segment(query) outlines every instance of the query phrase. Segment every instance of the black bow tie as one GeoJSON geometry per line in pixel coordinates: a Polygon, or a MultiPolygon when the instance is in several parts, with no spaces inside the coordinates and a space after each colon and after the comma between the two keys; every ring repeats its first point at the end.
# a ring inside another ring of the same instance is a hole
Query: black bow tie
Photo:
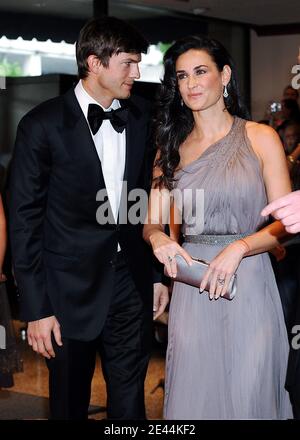
{"type": "Polygon", "coordinates": [[[104,119],[109,119],[113,127],[117,132],[121,133],[125,129],[128,117],[128,108],[120,108],[115,110],[111,110],[106,112],[98,105],[94,104],[89,104],[88,110],[88,114],[87,118],[93,135],[95,135],[101,126],[104,119]]]}

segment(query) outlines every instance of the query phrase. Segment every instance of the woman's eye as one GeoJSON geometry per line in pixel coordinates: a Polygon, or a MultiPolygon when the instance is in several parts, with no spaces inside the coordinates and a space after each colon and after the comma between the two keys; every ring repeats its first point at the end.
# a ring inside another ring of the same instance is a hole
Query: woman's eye
{"type": "Polygon", "coordinates": [[[195,73],[197,74],[195,75],[200,75],[206,73],[206,70],[202,69],[197,70],[195,73]]]}
{"type": "Polygon", "coordinates": [[[185,78],[186,76],[186,75],[182,73],[183,74],[178,74],[177,76],[177,80],[181,80],[185,78]]]}

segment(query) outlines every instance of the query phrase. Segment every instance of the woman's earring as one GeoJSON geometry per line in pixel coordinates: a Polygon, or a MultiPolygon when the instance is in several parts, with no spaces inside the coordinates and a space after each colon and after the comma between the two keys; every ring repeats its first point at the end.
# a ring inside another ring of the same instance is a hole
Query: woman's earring
{"type": "Polygon", "coordinates": [[[183,108],[184,104],[184,103],[182,97],[180,103],[183,108]]]}
{"type": "Polygon", "coordinates": [[[224,86],[223,94],[224,98],[227,98],[229,95],[227,88],[227,85],[224,86]]]}

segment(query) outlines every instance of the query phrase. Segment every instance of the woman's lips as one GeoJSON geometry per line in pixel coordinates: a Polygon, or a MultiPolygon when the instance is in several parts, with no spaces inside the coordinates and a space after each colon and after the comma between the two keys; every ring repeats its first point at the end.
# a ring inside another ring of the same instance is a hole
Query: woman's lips
{"type": "Polygon", "coordinates": [[[203,93],[197,93],[195,94],[189,94],[188,97],[191,98],[197,98],[203,95],[203,93]]]}

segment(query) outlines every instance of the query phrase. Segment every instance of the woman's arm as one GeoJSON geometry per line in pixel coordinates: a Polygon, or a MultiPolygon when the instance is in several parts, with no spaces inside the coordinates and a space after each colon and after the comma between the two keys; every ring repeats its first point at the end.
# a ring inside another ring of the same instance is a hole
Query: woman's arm
{"type": "Polygon", "coordinates": [[[3,267],[4,258],[6,249],[7,241],[6,221],[4,211],[1,195],[0,196],[0,282],[5,280],[4,274],[2,273],[3,267]]]}
{"type": "Polygon", "coordinates": [[[188,253],[177,243],[178,240],[180,219],[179,216],[179,212],[175,207],[171,197],[170,191],[165,188],[159,188],[154,185],[160,175],[161,177],[161,170],[157,167],[155,167],[153,173],[153,181],[149,199],[149,203],[147,216],[144,227],[143,234],[144,240],[151,245],[155,256],[161,263],[165,265],[170,277],[175,277],[177,272],[176,267],[175,254],[181,254],[190,265],[192,260],[188,253]],[[170,237],[164,232],[166,223],[170,225],[171,237],[170,237]]]}
{"type": "MultiPolygon", "coordinates": [[[[283,225],[280,221],[276,221],[257,232],[248,236],[242,240],[238,240],[229,245],[214,258],[211,263],[200,286],[200,291],[204,290],[207,284],[210,279],[210,298],[217,298],[225,294],[231,277],[237,269],[243,257],[257,254],[268,251],[281,243],[282,239],[288,236],[283,225]]],[[[248,136],[260,163],[267,194],[268,201],[270,202],[289,193],[291,189],[290,179],[283,147],[279,137],[275,131],[270,127],[250,122],[246,126],[248,136]]]]}
{"type": "MultiPolygon", "coordinates": [[[[249,127],[247,133],[253,148],[259,159],[262,167],[263,177],[266,188],[268,203],[291,192],[291,184],[284,151],[281,141],[277,133],[270,127],[254,123],[249,123],[249,127]]],[[[247,237],[245,241],[249,247],[249,251],[245,255],[254,255],[262,252],[267,251],[280,244],[287,235],[284,227],[280,221],[275,221],[258,232],[247,237]]]]}

